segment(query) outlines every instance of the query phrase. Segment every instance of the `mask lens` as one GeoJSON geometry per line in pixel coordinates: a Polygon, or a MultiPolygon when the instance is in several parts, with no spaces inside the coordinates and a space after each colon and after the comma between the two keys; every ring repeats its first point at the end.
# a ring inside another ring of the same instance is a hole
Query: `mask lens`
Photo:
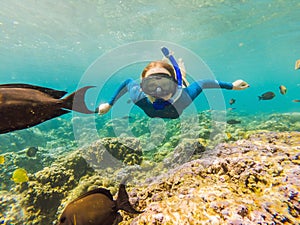
{"type": "Polygon", "coordinates": [[[174,81],[169,75],[165,74],[154,74],[156,75],[151,75],[148,77],[143,79],[141,84],[142,90],[147,94],[156,97],[160,97],[165,96],[171,93],[175,93],[177,85],[174,81]]]}

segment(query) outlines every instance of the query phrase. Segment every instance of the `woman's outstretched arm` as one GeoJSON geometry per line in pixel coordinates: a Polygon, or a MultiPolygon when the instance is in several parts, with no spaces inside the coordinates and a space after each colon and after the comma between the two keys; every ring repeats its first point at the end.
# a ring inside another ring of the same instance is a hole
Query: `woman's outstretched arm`
{"type": "Polygon", "coordinates": [[[131,98],[133,102],[137,102],[140,98],[144,97],[141,91],[140,92],[140,87],[138,83],[137,83],[132,79],[130,78],[121,83],[121,84],[110,99],[107,103],[102,103],[98,108],[98,114],[102,115],[103,114],[107,113],[116,102],[121,97],[127,92],[129,92],[130,98],[131,98]]]}
{"type": "Polygon", "coordinates": [[[194,100],[202,91],[204,89],[219,88],[231,90],[241,90],[245,89],[249,87],[249,84],[246,82],[242,80],[238,80],[233,82],[233,83],[215,80],[211,80],[207,79],[208,80],[201,80],[193,83],[189,86],[186,89],[186,91],[192,100],[194,100]]]}

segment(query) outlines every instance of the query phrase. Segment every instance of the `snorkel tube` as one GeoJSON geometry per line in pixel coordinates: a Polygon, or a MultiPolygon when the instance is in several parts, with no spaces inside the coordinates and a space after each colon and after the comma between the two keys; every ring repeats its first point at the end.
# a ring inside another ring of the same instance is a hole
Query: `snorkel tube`
{"type": "Polygon", "coordinates": [[[168,100],[171,104],[175,102],[180,96],[182,92],[182,76],[180,68],[174,57],[166,47],[162,47],[161,50],[165,57],[168,58],[172,65],[175,71],[177,80],[177,89],[175,93],[172,97],[172,98],[168,100]]]}
{"type": "Polygon", "coordinates": [[[171,55],[169,51],[166,47],[162,47],[161,50],[165,57],[169,59],[172,64],[173,68],[174,67],[176,74],[177,81],[178,83],[178,87],[182,88],[182,75],[178,64],[175,59],[173,55],[171,55]]]}
{"type": "Polygon", "coordinates": [[[166,47],[162,47],[161,50],[165,57],[168,58],[172,65],[175,71],[176,75],[177,82],[177,86],[176,91],[171,98],[167,100],[157,99],[153,102],[153,107],[157,110],[161,110],[165,108],[165,106],[167,106],[174,103],[181,95],[182,91],[182,75],[180,69],[180,68],[174,57],[166,47]]]}

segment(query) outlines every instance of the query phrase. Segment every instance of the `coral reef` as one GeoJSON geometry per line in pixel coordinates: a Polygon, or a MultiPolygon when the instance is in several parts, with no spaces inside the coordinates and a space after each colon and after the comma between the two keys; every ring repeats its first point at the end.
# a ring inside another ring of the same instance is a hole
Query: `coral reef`
{"type": "Polygon", "coordinates": [[[141,147],[139,143],[139,140],[135,138],[104,138],[103,140],[102,138],[103,145],[108,152],[111,153],[112,156],[126,164],[129,165],[141,164],[142,160],[142,155],[143,155],[141,147]]]}
{"type": "Polygon", "coordinates": [[[290,133],[259,133],[251,136],[249,140],[242,140],[228,144],[228,143],[218,145],[213,151],[207,152],[199,159],[185,164],[171,171],[164,177],[157,181],[146,186],[136,187],[131,191],[130,196],[134,205],[145,212],[134,219],[127,215],[127,221],[122,221],[121,225],[134,224],[298,224],[300,220],[300,207],[299,203],[300,179],[299,156],[300,133],[294,132],[290,133]]]}
{"type": "Polygon", "coordinates": [[[43,169],[44,167],[49,166],[56,160],[53,156],[49,155],[46,149],[44,149],[40,148],[34,157],[31,157],[26,154],[28,149],[24,149],[20,151],[1,154],[4,156],[5,162],[5,166],[0,167],[0,172],[1,182],[0,186],[2,190],[10,190],[11,186],[15,185],[14,184],[14,183],[11,179],[13,171],[14,171],[18,168],[22,168],[26,170],[26,171],[30,173],[34,173],[39,171],[43,169]]]}
{"type": "Polygon", "coordinates": [[[104,138],[97,141],[91,144],[90,146],[81,148],[83,153],[84,151],[84,156],[89,163],[95,168],[102,169],[113,166],[117,167],[122,165],[123,163],[127,165],[137,165],[141,164],[143,158],[142,157],[143,153],[138,139],[127,137],[122,138],[104,138]]]}
{"type": "MultiPolygon", "coordinates": [[[[127,189],[134,207],[145,212],[136,217],[122,212],[124,219],[120,224],[278,224],[299,224],[300,207],[299,203],[300,179],[300,134],[293,131],[300,131],[299,113],[249,116],[230,113],[230,119],[240,120],[241,124],[226,124],[226,121],[212,121],[208,112],[204,112],[195,117],[163,122],[159,120],[152,122],[147,118],[136,117],[115,119],[111,122],[101,121],[98,140],[74,150],[74,141],[71,137],[70,125],[64,120],[59,120],[44,133],[37,128],[31,129],[42,141],[48,140],[46,144],[29,145],[27,134],[22,137],[21,132],[3,135],[0,140],[8,141],[16,135],[21,146],[12,145],[15,151],[10,152],[8,144],[2,151],[6,162],[0,167],[1,185],[0,210],[0,222],[4,224],[27,224],[31,225],[50,224],[56,220],[66,204],[86,191],[101,187],[107,188],[116,195],[118,185],[124,177],[128,178],[127,189]],[[13,171],[20,167],[26,169],[29,175],[29,181],[17,185],[10,179],[13,171]],[[26,155],[26,149],[31,146],[38,147],[38,151],[33,157],[26,155]],[[128,127],[127,118],[133,127],[128,127]],[[132,132],[140,136],[131,137],[132,132]],[[149,126],[149,130],[144,128],[149,126]]],[[[88,129],[77,130],[86,140],[90,138],[88,129]]]]}
{"type": "Polygon", "coordinates": [[[19,185],[16,184],[12,192],[17,196],[13,199],[19,199],[14,204],[18,210],[18,211],[10,210],[11,199],[1,198],[1,205],[6,213],[2,216],[5,220],[5,224],[14,224],[18,225],[25,224],[31,225],[38,224],[50,224],[56,216],[56,212],[60,204],[60,201],[66,196],[68,192],[76,187],[80,178],[92,170],[88,165],[83,157],[78,155],[77,151],[65,158],[63,158],[52,164],[51,167],[47,167],[31,176],[29,182],[19,184],[19,185]],[[22,212],[17,219],[15,214],[22,209],[22,212]]]}

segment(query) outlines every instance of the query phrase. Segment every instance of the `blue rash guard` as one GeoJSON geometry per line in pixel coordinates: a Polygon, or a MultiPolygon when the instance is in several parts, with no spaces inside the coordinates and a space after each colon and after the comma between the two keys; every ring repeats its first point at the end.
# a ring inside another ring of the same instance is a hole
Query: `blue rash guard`
{"type": "Polygon", "coordinates": [[[116,91],[112,98],[108,102],[108,104],[112,105],[122,96],[127,92],[129,92],[129,95],[134,104],[141,108],[148,116],[154,118],[154,117],[174,119],[178,118],[182,114],[183,110],[189,106],[197,96],[201,93],[203,89],[216,88],[222,88],[231,90],[233,87],[232,83],[219,81],[215,80],[201,80],[193,83],[187,87],[183,89],[180,97],[172,104],[171,104],[166,101],[165,107],[162,109],[157,109],[154,107],[152,102],[148,99],[146,94],[141,90],[140,85],[132,79],[126,79],[120,86],[116,91]]]}

